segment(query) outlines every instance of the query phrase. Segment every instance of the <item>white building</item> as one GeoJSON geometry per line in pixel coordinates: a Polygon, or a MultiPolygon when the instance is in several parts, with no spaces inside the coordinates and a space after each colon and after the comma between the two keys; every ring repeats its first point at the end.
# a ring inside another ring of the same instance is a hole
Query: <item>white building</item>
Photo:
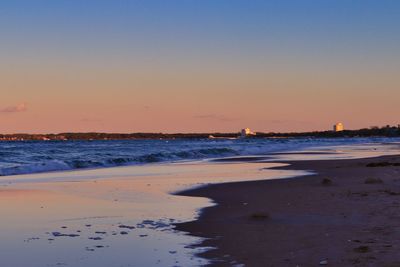
{"type": "Polygon", "coordinates": [[[257,134],[253,132],[248,128],[244,128],[246,129],[242,129],[241,132],[241,136],[242,138],[254,135],[255,135],[257,134]]]}
{"type": "Polygon", "coordinates": [[[333,127],[334,132],[340,132],[344,130],[344,126],[343,124],[339,122],[340,123],[336,123],[333,127]]]}

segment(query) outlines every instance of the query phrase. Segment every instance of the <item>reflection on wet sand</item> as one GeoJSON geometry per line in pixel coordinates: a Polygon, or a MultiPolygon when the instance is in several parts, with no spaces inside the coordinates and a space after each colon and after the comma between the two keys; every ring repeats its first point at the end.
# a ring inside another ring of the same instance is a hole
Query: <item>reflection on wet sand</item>
{"type": "MultiPolygon", "coordinates": [[[[193,255],[203,249],[191,246],[201,240],[174,231],[172,223],[193,220],[197,215],[198,209],[212,205],[208,199],[177,196],[168,193],[191,187],[222,182],[263,179],[294,176],[300,172],[279,170],[259,171],[267,164],[230,164],[229,168],[224,164],[214,164],[204,162],[131,167],[13,177],[13,182],[4,177],[0,194],[0,209],[4,218],[0,223],[1,230],[0,256],[9,267],[40,266],[57,266],[62,265],[79,266],[198,266],[207,262],[193,255]],[[52,175],[55,181],[50,183],[52,175]]],[[[282,165],[270,163],[270,167],[282,165]]]]}

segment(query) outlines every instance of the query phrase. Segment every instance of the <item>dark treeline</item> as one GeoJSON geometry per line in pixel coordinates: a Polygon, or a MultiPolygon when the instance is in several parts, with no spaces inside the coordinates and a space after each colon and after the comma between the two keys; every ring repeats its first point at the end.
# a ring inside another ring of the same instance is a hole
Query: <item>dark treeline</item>
{"type": "Polygon", "coordinates": [[[367,128],[356,130],[346,130],[338,132],[330,131],[325,131],[303,132],[279,133],[257,133],[257,137],[283,137],[281,138],[288,137],[310,137],[323,138],[346,137],[400,137],[400,126],[388,126],[382,127],[376,127],[367,128]]]}
{"type": "MultiPolygon", "coordinates": [[[[70,133],[48,134],[0,134],[0,140],[7,141],[34,140],[120,140],[143,139],[188,139],[217,138],[235,138],[240,136],[240,133],[178,133],[174,134],[154,133],[131,133],[127,134],[121,133],[104,133],[88,132],[86,133],[70,133]]],[[[400,137],[400,126],[386,126],[384,127],[374,127],[356,130],[345,130],[340,132],[328,131],[302,132],[280,133],[276,133],[272,132],[268,133],[259,132],[250,138],[292,138],[296,137],[313,138],[355,137],[400,137]]]]}
{"type": "Polygon", "coordinates": [[[0,134],[0,140],[12,141],[13,140],[120,140],[143,139],[183,139],[185,138],[190,139],[194,139],[209,138],[211,135],[217,138],[226,138],[237,137],[239,133],[215,133],[211,134],[207,133],[179,133],[175,134],[153,133],[131,133],[127,134],[123,133],[104,133],[88,132],[86,133],[70,133],[48,134],[0,134]]]}

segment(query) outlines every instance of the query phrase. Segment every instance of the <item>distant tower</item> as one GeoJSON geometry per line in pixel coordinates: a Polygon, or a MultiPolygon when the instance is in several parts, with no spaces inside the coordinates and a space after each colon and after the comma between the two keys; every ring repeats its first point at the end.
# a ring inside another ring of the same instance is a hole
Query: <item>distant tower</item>
{"type": "Polygon", "coordinates": [[[336,123],[333,127],[334,132],[340,132],[344,130],[344,126],[343,124],[339,122],[340,123],[336,123]]]}

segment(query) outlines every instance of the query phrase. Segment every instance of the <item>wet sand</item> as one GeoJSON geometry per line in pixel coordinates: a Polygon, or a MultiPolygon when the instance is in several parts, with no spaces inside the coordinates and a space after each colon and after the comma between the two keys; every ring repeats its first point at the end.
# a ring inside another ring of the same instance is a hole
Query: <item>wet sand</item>
{"type": "Polygon", "coordinates": [[[12,267],[39,267],[64,266],[85,267],[89,266],[104,267],[157,266],[204,266],[208,261],[192,256],[203,249],[191,247],[202,240],[178,232],[173,229],[173,223],[195,220],[199,209],[213,205],[209,199],[178,196],[169,194],[176,191],[212,183],[286,177],[291,177],[303,172],[280,170],[264,170],[265,167],[284,166],[284,164],[260,163],[227,163],[219,164],[203,162],[186,162],[186,163],[146,165],[70,172],[63,172],[5,177],[0,177],[0,252],[1,266],[12,267]]]}
{"type": "Polygon", "coordinates": [[[385,156],[377,158],[321,161],[304,161],[290,162],[291,166],[282,168],[301,170],[313,170],[319,174],[294,178],[248,182],[238,182],[212,185],[183,192],[182,195],[207,197],[215,201],[218,205],[204,209],[199,220],[176,225],[178,230],[186,231],[195,236],[207,238],[200,246],[217,247],[200,255],[212,260],[214,266],[228,266],[244,264],[246,266],[318,266],[322,265],[335,266],[400,266],[400,178],[400,167],[395,164],[373,164],[374,167],[367,167],[367,164],[381,162],[400,163],[400,156],[385,156]]]}

